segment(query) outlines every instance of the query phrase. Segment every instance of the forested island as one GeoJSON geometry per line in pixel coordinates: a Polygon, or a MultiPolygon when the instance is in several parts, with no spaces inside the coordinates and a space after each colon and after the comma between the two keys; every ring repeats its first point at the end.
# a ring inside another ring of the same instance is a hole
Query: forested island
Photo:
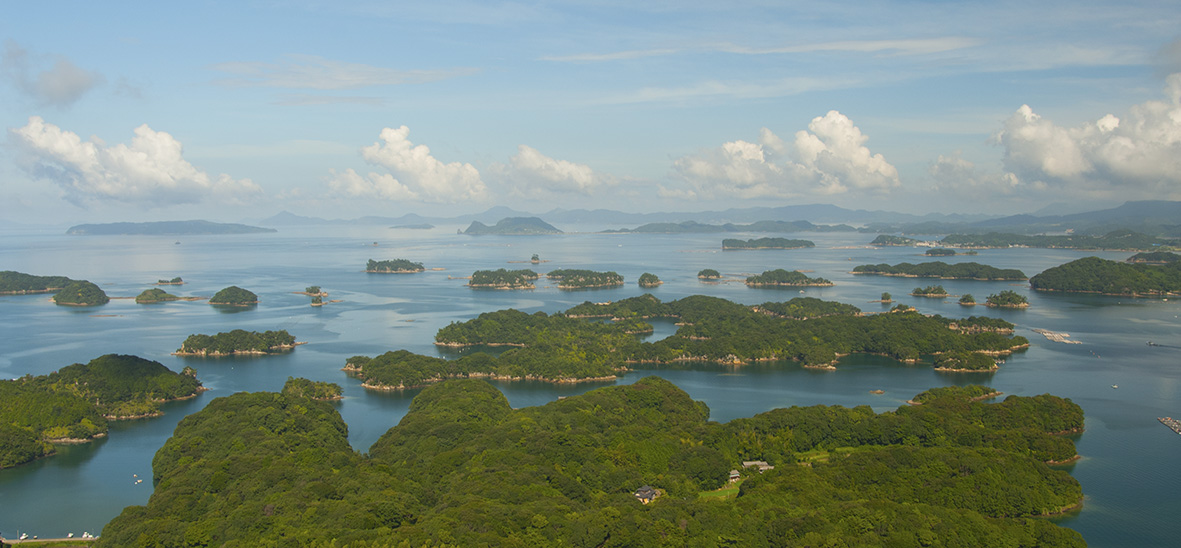
{"type": "Polygon", "coordinates": [[[909,294],[913,296],[937,298],[944,298],[949,296],[948,292],[940,285],[932,285],[925,287],[917,287],[909,294]]]}
{"type": "Polygon", "coordinates": [[[300,343],[295,342],[295,337],[284,330],[259,332],[236,329],[229,332],[222,332],[215,335],[195,334],[188,336],[174,355],[186,356],[220,356],[236,354],[263,354],[278,353],[290,350],[300,343]]]}
{"type": "Polygon", "coordinates": [[[997,370],[999,367],[994,358],[988,355],[977,352],[956,351],[935,355],[934,360],[935,370],[947,372],[984,372],[997,370]]]}
{"type": "Polygon", "coordinates": [[[159,279],[156,283],[156,285],[183,285],[183,279],[180,277],[175,277],[168,280],[163,279],[159,279]]]}
{"type": "Polygon", "coordinates": [[[986,299],[985,305],[990,307],[1011,308],[1025,308],[1029,306],[1027,298],[1011,290],[1004,290],[996,294],[989,295],[986,299]]]}
{"type": "Polygon", "coordinates": [[[398,259],[376,261],[372,259],[368,260],[365,271],[369,273],[416,273],[425,271],[423,263],[415,262],[400,258],[398,259]]]}
{"type": "Polygon", "coordinates": [[[973,262],[950,264],[938,261],[915,264],[909,263],[901,263],[892,266],[887,264],[867,265],[858,265],[851,271],[855,274],[860,274],[905,277],[981,280],[998,281],[1002,280],[1011,281],[1026,280],[1027,278],[1022,271],[1015,269],[1002,269],[973,262]]]}
{"type": "Polygon", "coordinates": [[[95,284],[86,280],[82,280],[69,283],[52,297],[53,301],[58,305],[83,307],[107,304],[110,300],[104,291],[95,284]]]}
{"type": "Polygon", "coordinates": [[[1166,264],[1181,261],[1181,254],[1161,251],[1155,252],[1143,252],[1133,255],[1126,260],[1126,262],[1133,263],[1160,264],[1166,264]]]}
{"type": "Polygon", "coordinates": [[[643,288],[650,288],[659,286],[664,283],[654,274],[644,272],[638,279],[638,285],[643,288]]]}
{"type": "Polygon", "coordinates": [[[1025,247],[1071,249],[1122,250],[1155,250],[1162,246],[1181,247],[1181,240],[1159,238],[1127,230],[1116,230],[1100,236],[1071,234],[1065,235],[1025,235],[1006,233],[968,234],[951,234],[939,241],[944,245],[965,248],[992,248],[1025,247]]]}
{"type": "Polygon", "coordinates": [[[322,381],[314,381],[304,378],[295,378],[289,376],[281,391],[284,396],[304,398],[321,401],[333,401],[343,399],[343,392],[342,388],[339,384],[322,381]]]}
{"type": "Polygon", "coordinates": [[[878,414],[869,407],[812,406],[778,409],[725,423],[709,422],[709,408],[666,380],[650,376],[629,385],[606,387],[539,406],[516,409],[490,383],[456,379],[426,389],[415,397],[406,415],[363,454],[349,446],[347,426],[333,405],[289,394],[241,393],[215,399],[200,411],[183,419],[153,460],[154,494],[145,506],[130,506],[104,528],[96,547],[137,546],[140,539],[184,539],[188,545],[268,546],[295,540],[310,546],[700,546],[1005,546],[1085,547],[1079,533],[1035,517],[1057,514],[1082,502],[1082,488],[1067,472],[1044,465],[1076,457],[1073,441],[1053,433],[1083,429],[1083,411],[1070,400],[1048,395],[1008,398],[992,405],[974,401],[970,394],[995,390],[951,387],[918,395],[924,404],[878,414]],[[730,497],[701,497],[726,483],[730,469],[743,469],[741,487],[730,497]],[[644,505],[632,493],[649,485],[660,497],[644,505]],[[742,467],[742,462],[758,460],[774,467],[764,473],[742,467]]]}
{"type": "Polygon", "coordinates": [[[814,243],[808,240],[780,238],[769,237],[771,238],[760,238],[748,240],[730,239],[724,239],[722,243],[722,250],[779,249],[786,250],[816,247],[814,243]]]}
{"type": "Polygon", "coordinates": [[[961,255],[976,255],[979,253],[975,250],[961,251],[957,252],[957,250],[945,248],[934,248],[926,250],[925,255],[932,257],[941,257],[961,255]]]}
{"type": "Polygon", "coordinates": [[[1167,296],[1181,293],[1181,262],[1173,262],[1162,265],[1114,261],[1093,257],[1087,257],[1048,269],[1030,279],[1030,285],[1034,290],[1094,293],[1124,296],[1167,296]]]}
{"type": "Polygon", "coordinates": [[[21,464],[54,453],[53,443],[81,443],[107,434],[109,420],[131,419],[159,415],[159,403],[190,397],[203,390],[192,369],[188,368],[182,373],[172,372],[158,362],[143,359],[136,356],[109,354],[94,359],[86,364],[73,364],[48,375],[38,376],[27,375],[18,379],[0,381],[0,469],[21,464]]]}
{"type": "Polygon", "coordinates": [[[472,221],[468,228],[460,233],[468,235],[543,235],[560,234],[564,232],[536,217],[509,217],[499,220],[494,226],[489,226],[477,221],[472,221]]]}
{"type": "Polygon", "coordinates": [[[61,276],[37,276],[14,271],[0,271],[0,294],[19,294],[42,293],[59,291],[74,281],[67,277],[61,276]]]}
{"type": "Polygon", "coordinates": [[[765,271],[761,274],[747,277],[745,282],[748,287],[821,287],[834,285],[831,281],[821,277],[812,278],[800,272],[780,269],[765,271]]]}
{"type": "Polygon", "coordinates": [[[144,291],[135,298],[135,302],[139,304],[148,304],[166,302],[176,301],[181,299],[181,297],[170,294],[158,288],[151,288],[144,291]]]}
{"type": "Polygon", "coordinates": [[[535,289],[533,282],[539,278],[539,274],[530,269],[509,270],[503,268],[495,270],[478,270],[473,273],[467,287],[482,289],[501,289],[505,290],[526,289],[535,289]]]}
{"type": "Polygon", "coordinates": [[[885,234],[881,234],[871,241],[869,245],[878,246],[912,246],[920,242],[919,240],[907,237],[885,234]]]}
{"type": "Polygon", "coordinates": [[[257,295],[250,291],[236,286],[229,286],[217,292],[214,296],[209,299],[209,303],[213,305],[244,306],[250,306],[259,302],[257,295]]]}
{"type": "Polygon", "coordinates": [[[845,224],[833,225],[816,225],[806,220],[792,221],[775,221],[765,220],[749,224],[737,224],[727,223],[720,225],[705,224],[694,221],[686,221],[678,223],[670,222],[658,222],[646,224],[633,229],[624,228],[604,231],[606,233],[669,233],[673,234],[688,233],[719,233],[742,232],[770,233],[817,232],[852,232],[858,229],[845,224]]]}
{"type": "Polygon", "coordinates": [[[436,335],[435,345],[457,349],[482,346],[513,347],[496,357],[479,351],[450,361],[403,351],[389,352],[376,357],[356,356],[347,360],[345,370],[364,379],[369,389],[407,389],[457,377],[484,376],[510,380],[529,379],[563,383],[612,378],[631,369],[713,363],[730,365],[793,360],[807,367],[833,368],[839,355],[870,352],[913,363],[926,356],[958,351],[1003,355],[1028,346],[1028,339],[1012,335],[1013,325],[1002,320],[975,317],[957,320],[919,314],[911,309],[898,309],[891,313],[863,316],[856,306],[803,297],[751,307],[712,297],[696,296],[666,303],[649,294],[603,304],[586,302],[559,314],[527,313],[511,309],[485,313],[471,320],[442,327],[436,335]],[[643,320],[654,318],[674,319],[681,326],[673,336],[652,343],[642,342],[633,334],[651,332],[652,326],[643,320]]]}
{"type": "Polygon", "coordinates": [[[278,232],[274,229],[231,223],[218,223],[202,220],[184,221],[136,222],[125,222],[75,225],[67,230],[67,234],[72,235],[210,235],[271,233],[278,232]]]}
{"type": "Polygon", "coordinates": [[[558,281],[558,289],[589,289],[621,286],[625,283],[622,276],[613,271],[600,272],[582,269],[558,269],[546,273],[547,279],[558,281]]]}
{"type": "Polygon", "coordinates": [[[702,280],[709,281],[715,281],[720,279],[721,275],[716,269],[703,269],[699,272],[697,277],[702,280]]]}

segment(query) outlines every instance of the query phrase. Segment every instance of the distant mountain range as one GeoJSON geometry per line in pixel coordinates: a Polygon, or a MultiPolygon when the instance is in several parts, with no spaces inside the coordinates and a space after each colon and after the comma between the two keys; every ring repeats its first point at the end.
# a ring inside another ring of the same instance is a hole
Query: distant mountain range
{"type": "Polygon", "coordinates": [[[76,225],[67,230],[67,234],[74,235],[199,235],[265,233],[276,232],[275,229],[231,223],[218,223],[202,220],[181,221],[139,222],[141,223],[126,222],[76,225]]]}
{"type": "Polygon", "coordinates": [[[536,217],[505,217],[492,226],[485,225],[479,221],[473,221],[467,229],[461,233],[469,235],[487,235],[491,234],[502,235],[531,235],[562,234],[562,231],[536,217]]]}
{"type": "MultiPolygon", "coordinates": [[[[400,226],[435,224],[469,224],[473,222],[489,225],[502,219],[536,217],[553,226],[573,225],[598,225],[597,230],[629,232],[663,231],[661,226],[675,231],[730,231],[745,224],[796,223],[804,229],[806,223],[859,226],[865,232],[929,234],[1007,232],[1026,234],[1074,232],[1084,234],[1102,234],[1115,229],[1128,229],[1151,235],[1174,237],[1181,236],[1181,201],[1132,201],[1110,209],[1061,215],[1043,215],[1029,214],[998,216],[931,213],[923,216],[885,211],[853,210],[827,204],[818,204],[769,207],[738,208],[721,211],[632,213],[610,210],[556,209],[540,214],[525,212],[502,206],[495,207],[483,212],[452,217],[426,217],[415,214],[392,217],[369,216],[348,220],[329,220],[295,215],[286,211],[257,222],[270,227],[328,225],[335,224],[400,226]],[[694,227],[693,223],[720,227],[731,224],[730,228],[694,227]]],[[[1063,205],[1046,211],[1066,209],[1063,205]]]]}

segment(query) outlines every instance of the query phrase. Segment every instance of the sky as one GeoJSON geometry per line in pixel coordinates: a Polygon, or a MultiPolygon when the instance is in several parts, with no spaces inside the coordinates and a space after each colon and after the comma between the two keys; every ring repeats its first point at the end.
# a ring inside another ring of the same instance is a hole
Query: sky
{"type": "Polygon", "coordinates": [[[474,213],[499,205],[539,214],[554,209],[604,208],[630,212],[689,211],[821,203],[871,210],[989,214],[1098,209],[1135,199],[1181,200],[1181,3],[1173,1],[795,1],[327,2],[0,2],[0,223],[37,224],[188,219],[251,221],[283,211],[326,218],[474,213]]]}

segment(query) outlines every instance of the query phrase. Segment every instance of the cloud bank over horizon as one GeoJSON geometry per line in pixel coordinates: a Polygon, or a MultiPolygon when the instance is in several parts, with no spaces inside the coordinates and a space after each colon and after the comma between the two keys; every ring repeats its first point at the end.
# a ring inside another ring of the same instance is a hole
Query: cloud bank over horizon
{"type": "Polygon", "coordinates": [[[157,207],[213,201],[236,204],[249,202],[261,193],[261,189],[249,179],[235,179],[225,173],[213,177],[184,160],[182,144],[168,133],[155,131],[145,124],[135,128],[131,144],[107,145],[96,138],[85,142],[76,134],[44,121],[40,116],[32,116],[24,127],[10,129],[10,135],[22,153],[19,159],[20,166],[36,178],[51,181],[60,187],[66,200],[81,207],[92,201],[117,201],[138,206],[157,207]]]}

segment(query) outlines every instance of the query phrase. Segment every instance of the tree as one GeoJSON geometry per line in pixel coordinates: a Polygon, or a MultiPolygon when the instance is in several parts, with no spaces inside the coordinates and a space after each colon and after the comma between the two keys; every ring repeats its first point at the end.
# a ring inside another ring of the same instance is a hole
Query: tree
{"type": "Polygon", "coordinates": [[[880,300],[884,303],[891,303],[892,301],[892,295],[888,292],[884,292],[881,294],[881,298],[880,300]]]}

